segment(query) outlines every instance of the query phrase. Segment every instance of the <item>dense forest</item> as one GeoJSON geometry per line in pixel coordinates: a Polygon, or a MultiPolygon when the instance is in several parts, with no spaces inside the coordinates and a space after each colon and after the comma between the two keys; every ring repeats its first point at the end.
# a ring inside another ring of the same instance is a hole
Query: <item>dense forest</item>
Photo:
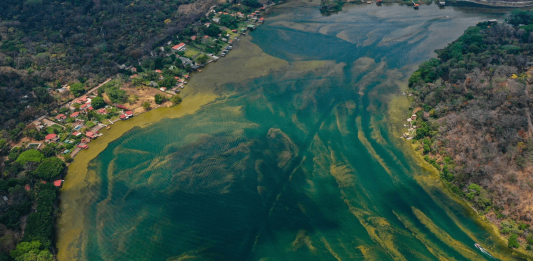
{"type": "Polygon", "coordinates": [[[422,63],[409,79],[411,104],[414,115],[410,115],[415,131],[412,135],[413,142],[425,156],[425,160],[439,170],[443,180],[450,190],[469,201],[477,211],[499,226],[501,234],[508,237],[509,247],[531,250],[533,243],[533,213],[530,208],[533,195],[533,134],[531,94],[533,83],[533,73],[530,69],[533,59],[533,11],[514,11],[505,24],[484,22],[466,30],[460,38],[441,50],[437,50],[438,58],[422,63]]]}
{"type": "MultiPolygon", "coordinates": [[[[169,0],[165,1],[149,0],[126,1],[120,0],[67,0],[63,1],[41,0],[2,0],[0,4],[0,112],[0,124],[6,132],[17,128],[18,123],[30,120],[54,107],[56,100],[52,91],[74,81],[83,83],[86,88],[93,86],[107,77],[118,73],[120,64],[132,65],[146,59],[158,56],[157,47],[169,41],[178,41],[177,34],[203,17],[209,7],[213,5],[214,0],[201,0],[191,4],[195,0],[169,0]]],[[[4,133],[4,137],[12,136],[4,133]]]]}

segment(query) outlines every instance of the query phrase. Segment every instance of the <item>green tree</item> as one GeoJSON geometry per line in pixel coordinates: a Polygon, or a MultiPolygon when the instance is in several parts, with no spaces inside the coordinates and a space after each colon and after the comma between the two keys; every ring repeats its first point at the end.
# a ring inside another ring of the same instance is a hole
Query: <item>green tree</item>
{"type": "Polygon", "coordinates": [[[197,59],[197,62],[200,64],[205,64],[208,60],[209,59],[207,55],[205,54],[200,55],[197,59]]]}
{"type": "Polygon", "coordinates": [[[53,261],[53,255],[47,250],[43,250],[39,251],[37,250],[33,250],[23,255],[16,258],[15,261],[53,261]]]}
{"type": "Polygon", "coordinates": [[[44,157],[42,153],[37,150],[33,149],[31,149],[22,153],[17,157],[16,161],[22,165],[24,165],[28,162],[35,162],[39,163],[43,161],[44,157]]]}
{"type": "Polygon", "coordinates": [[[182,102],[182,98],[178,95],[174,95],[171,99],[171,102],[175,105],[180,104],[182,102]]]}
{"type": "Polygon", "coordinates": [[[151,106],[150,102],[146,101],[142,103],[142,107],[146,110],[149,110],[151,106]]]}
{"type": "Polygon", "coordinates": [[[17,245],[15,249],[10,252],[10,256],[15,259],[31,251],[39,251],[42,245],[39,241],[32,241],[30,242],[22,242],[17,245]]]}
{"type": "Polygon", "coordinates": [[[156,94],[154,98],[155,98],[155,103],[157,104],[161,104],[165,102],[166,100],[166,96],[165,96],[161,94],[156,94]]]}
{"type": "Polygon", "coordinates": [[[56,143],[51,143],[47,145],[42,149],[41,150],[41,154],[42,152],[45,157],[51,157],[56,156],[57,152],[56,149],[56,143]]]}
{"type": "Polygon", "coordinates": [[[518,240],[518,235],[516,234],[511,234],[508,239],[508,247],[511,248],[519,248],[520,245],[519,244],[517,238],[518,240]]]}
{"type": "Polygon", "coordinates": [[[35,175],[44,180],[50,180],[57,177],[58,176],[62,173],[65,167],[65,163],[60,159],[56,157],[52,157],[46,159],[39,165],[35,171],[35,175]]]}
{"type": "Polygon", "coordinates": [[[84,93],[85,91],[84,85],[81,83],[75,83],[70,86],[70,92],[76,97],[78,97],[84,93]]]}
{"type": "Polygon", "coordinates": [[[94,109],[98,109],[104,107],[105,105],[104,99],[101,97],[96,97],[92,99],[91,104],[91,105],[94,109]]]}
{"type": "Polygon", "coordinates": [[[212,37],[218,37],[218,35],[222,33],[222,31],[219,26],[215,25],[216,24],[212,24],[204,30],[205,34],[212,37]]]}
{"type": "Polygon", "coordinates": [[[73,159],[70,154],[65,154],[64,156],[65,162],[69,163],[73,161],[73,159]]]}

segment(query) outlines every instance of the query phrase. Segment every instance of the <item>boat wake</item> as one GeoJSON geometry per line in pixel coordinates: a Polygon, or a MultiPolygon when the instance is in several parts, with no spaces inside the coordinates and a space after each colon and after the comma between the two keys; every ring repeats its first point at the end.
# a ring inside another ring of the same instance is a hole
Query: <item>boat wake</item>
{"type": "Polygon", "coordinates": [[[493,260],[497,260],[499,261],[499,259],[498,259],[493,256],[486,250],[477,243],[475,243],[475,247],[479,249],[481,252],[489,257],[493,260]]]}

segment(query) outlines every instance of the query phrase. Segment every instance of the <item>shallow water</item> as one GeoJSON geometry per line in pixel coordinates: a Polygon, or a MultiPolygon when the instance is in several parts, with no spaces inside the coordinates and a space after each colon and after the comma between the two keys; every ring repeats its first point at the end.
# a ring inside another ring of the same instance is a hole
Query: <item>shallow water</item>
{"type": "Polygon", "coordinates": [[[217,79],[208,77],[210,68],[191,83],[187,96],[205,92],[217,93],[218,98],[193,114],[173,119],[164,119],[148,126],[134,128],[113,142],[89,164],[89,172],[83,174],[96,180],[87,188],[85,203],[74,207],[83,217],[81,238],[58,250],[74,252],[68,256],[87,260],[490,260],[473,246],[478,241],[500,259],[516,259],[472,218],[467,210],[433,187],[423,187],[416,181],[429,175],[406,150],[404,142],[398,138],[392,125],[401,124],[398,119],[410,113],[404,106],[390,107],[391,99],[401,93],[409,74],[418,63],[434,56],[433,50],[444,46],[458,37],[469,26],[483,20],[502,17],[505,13],[492,9],[483,9],[422,6],[418,12],[404,6],[347,6],[344,11],[332,16],[321,16],[314,3],[293,2],[272,10],[265,24],[252,33],[252,41],[265,52],[260,59],[246,60],[247,52],[234,52],[213,67],[226,69],[217,79]],[[219,82],[222,76],[233,79],[219,82]]]}

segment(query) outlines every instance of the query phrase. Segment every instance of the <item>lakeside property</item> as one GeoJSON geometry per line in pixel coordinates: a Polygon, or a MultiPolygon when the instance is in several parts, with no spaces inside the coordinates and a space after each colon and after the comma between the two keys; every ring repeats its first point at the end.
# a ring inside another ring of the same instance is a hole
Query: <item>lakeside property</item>
{"type": "MultiPolygon", "coordinates": [[[[8,180],[0,180],[0,192],[3,196],[0,205],[5,211],[0,214],[2,246],[0,253],[0,258],[4,258],[4,252],[11,253],[11,258],[28,255],[38,248],[43,258],[52,259],[57,253],[53,231],[57,212],[57,191],[70,176],[63,170],[73,162],[85,161],[85,157],[80,158],[79,153],[92,152],[98,154],[106,146],[102,146],[130,129],[133,125],[123,125],[123,121],[132,121],[132,124],[145,124],[166,117],[179,117],[193,112],[205,104],[213,101],[218,96],[210,92],[200,92],[200,90],[186,90],[185,87],[195,74],[210,71],[206,65],[228,55],[248,32],[264,22],[262,15],[266,10],[266,6],[255,9],[239,4],[212,7],[205,16],[206,22],[198,23],[176,36],[176,41],[182,42],[171,47],[172,41],[157,49],[158,55],[166,58],[159,58],[134,66],[119,65],[120,74],[106,80],[102,83],[89,89],[88,79],[80,78],[65,85],[48,91],[50,95],[55,97],[62,105],[25,126],[19,123],[23,139],[0,140],[0,151],[10,151],[3,159],[4,177],[15,177],[8,180]],[[109,139],[101,138],[111,130],[115,129],[109,139]],[[186,95],[189,100],[184,103],[178,94],[186,95]],[[28,154],[32,155],[31,161],[21,160],[28,154]],[[147,118],[143,114],[147,112],[154,112],[147,118]],[[24,253],[15,249],[25,247],[24,253]],[[240,30],[229,29],[237,25],[240,30]],[[33,244],[31,248],[26,248],[26,244],[33,244]],[[38,199],[46,195],[45,200],[38,199]],[[44,169],[51,172],[43,173],[44,169]],[[32,204],[32,197],[36,198],[32,204]]],[[[68,197],[67,193],[58,196],[64,200],[68,197]]],[[[269,61],[267,59],[256,63],[261,64],[269,61]]],[[[78,192],[84,191],[78,187],[78,192]]]]}

